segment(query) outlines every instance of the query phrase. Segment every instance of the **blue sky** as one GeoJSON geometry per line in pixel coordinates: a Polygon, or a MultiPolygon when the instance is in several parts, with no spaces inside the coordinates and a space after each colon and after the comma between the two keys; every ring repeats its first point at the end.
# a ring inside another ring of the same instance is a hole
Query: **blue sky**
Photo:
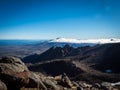
{"type": "Polygon", "coordinates": [[[58,37],[75,38],[81,39],[98,38],[120,38],[120,0],[0,0],[0,39],[49,39],[58,37]]]}

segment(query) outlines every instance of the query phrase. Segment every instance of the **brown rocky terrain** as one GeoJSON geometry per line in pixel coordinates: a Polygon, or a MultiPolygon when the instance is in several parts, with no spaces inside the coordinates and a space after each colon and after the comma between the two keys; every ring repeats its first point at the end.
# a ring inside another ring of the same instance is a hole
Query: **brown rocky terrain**
{"type": "MultiPolygon", "coordinates": [[[[69,73],[64,73],[60,74],[56,76],[54,74],[54,76],[42,74],[41,72],[32,72],[29,70],[28,69],[22,61],[21,63],[21,60],[15,57],[5,57],[0,60],[0,81],[1,79],[0,86],[0,90],[33,90],[119,90],[119,83],[114,83],[106,82],[104,81],[91,83],[85,80],[84,80],[69,78],[69,73]]],[[[71,63],[69,61],[65,60],[65,62],[63,61],[61,62],[68,63],[69,63],[68,66],[68,69],[67,68],[66,71],[67,71],[69,69],[72,70],[72,69],[76,70],[72,73],[77,72],[76,74],[78,74],[78,72],[82,73],[84,72],[85,74],[85,70],[82,68],[81,68],[80,72],[77,65],[75,66],[73,65],[74,63],[75,62],[71,63]],[[70,68],[69,67],[72,67],[70,68]]],[[[61,61],[54,61],[52,62],[56,62],[60,63],[61,61]]],[[[67,63],[64,67],[66,68],[67,63]]],[[[82,78],[80,75],[79,78],[82,78]]],[[[81,66],[83,67],[84,65],[81,66]]],[[[63,71],[65,72],[64,69],[63,71]]],[[[88,78],[90,77],[85,77],[88,78]]],[[[50,68],[49,66],[48,68],[50,68]]],[[[42,66],[41,67],[42,69],[42,66]]],[[[73,75],[74,77],[74,74],[73,75]]]]}
{"type": "Polygon", "coordinates": [[[68,45],[66,45],[63,47],[53,47],[49,49],[43,53],[39,55],[33,56],[27,57],[27,59],[23,58],[25,59],[22,61],[29,62],[24,64],[19,58],[14,57],[10,56],[4,57],[0,59],[0,90],[51,90],[120,90],[120,75],[119,66],[120,62],[119,61],[120,57],[119,55],[120,47],[120,43],[117,43],[113,44],[108,44],[98,45],[91,47],[88,46],[84,47],[73,48],[68,45]],[[31,59],[32,60],[35,60],[34,61],[30,63],[31,59]],[[29,59],[30,57],[32,57],[31,58],[30,62],[29,59]]]}

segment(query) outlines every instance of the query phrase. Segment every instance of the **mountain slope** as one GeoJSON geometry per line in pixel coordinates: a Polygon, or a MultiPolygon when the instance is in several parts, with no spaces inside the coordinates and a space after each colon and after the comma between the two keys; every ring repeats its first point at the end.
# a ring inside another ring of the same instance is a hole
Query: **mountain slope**
{"type": "Polygon", "coordinates": [[[120,63],[120,54],[119,56],[120,50],[120,43],[111,43],[109,44],[103,44],[97,45],[90,47],[88,46],[84,47],[74,48],[68,45],[66,45],[63,47],[53,47],[49,49],[43,53],[39,55],[35,54],[37,55],[31,55],[27,57],[25,57],[23,61],[27,63],[38,63],[47,61],[51,61],[55,59],[63,59],[67,58],[73,61],[78,61],[85,64],[90,67],[95,68],[93,69],[99,70],[103,72],[108,72],[106,71],[114,73],[120,73],[120,69],[119,71],[120,65],[119,67],[120,63]]]}
{"type": "Polygon", "coordinates": [[[28,56],[23,59],[24,62],[29,63],[35,63],[48,60],[56,59],[63,58],[69,56],[73,56],[81,54],[81,53],[84,47],[85,48],[89,48],[89,46],[78,48],[74,48],[68,45],[63,46],[65,47],[52,47],[43,53],[39,55],[36,54],[28,56]]]}
{"type": "MultiPolygon", "coordinates": [[[[80,57],[79,60],[79,61],[84,63],[94,68],[95,69],[102,70],[100,71],[106,72],[107,68],[108,70],[112,70],[110,71],[116,73],[120,72],[119,67],[120,69],[120,54],[119,56],[120,50],[120,43],[111,43],[113,44],[109,44],[97,45],[93,47],[91,47],[84,52],[83,52],[82,56],[78,56],[80,57]]],[[[76,55],[75,57],[77,57],[76,55]]]]}

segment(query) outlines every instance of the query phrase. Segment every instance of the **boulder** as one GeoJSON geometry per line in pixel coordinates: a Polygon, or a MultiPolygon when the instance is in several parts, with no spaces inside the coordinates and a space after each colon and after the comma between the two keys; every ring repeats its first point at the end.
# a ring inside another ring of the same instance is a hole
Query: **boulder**
{"type": "Polygon", "coordinates": [[[101,85],[98,83],[96,83],[92,86],[96,88],[101,88],[101,85]]]}
{"type": "Polygon", "coordinates": [[[64,73],[61,78],[61,84],[66,87],[71,88],[72,88],[73,84],[72,83],[66,74],[64,73]]]}
{"type": "Polygon", "coordinates": [[[60,74],[59,76],[55,76],[54,79],[54,80],[59,81],[60,81],[62,77],[61,76],[60,74]]]}
{"type": "Polygon", "coordinates": [[[0,78],[7,86],[9,90],[13,90],[13,88],[17,90],[18,90],[22,87],[24,87],[27,83],[28,85],[29,79],[29,77],[28,72],[29,72],[27,68],[23,62],[18,58],[9,56],[5,57],[4,56],[1,60],[0,58],[0,78]]]}
{"type": "Polygon", "coordinates": [[[29,72],[29,82],[26,87],[33,88],[37,88],[35,87],[40,88],[44,90],[47,90],[47,88],[42,82],[39,75],[36,74],[32,72],[29,72]]]}
{"type": "Polygon", "coordinates": [[[54,90],[60,90],[60,88],[55,84],[57,83],[55,83],[51,80],[47,78],[46,77],[43,81],[43,82],[46,86],[46,87],[51,89],[54,90]]]}
{"type": "Polygon", "coordinates": [[[0,80],[0,90],[7,90],[7,86],[0,80]]]}
{"type": "Polygon", "coordinates": [[[113,88],[111,84],[112,83],[106,82],[102,82],[101,84],[101,88],[105,90],[113,90],[113,88]]]}

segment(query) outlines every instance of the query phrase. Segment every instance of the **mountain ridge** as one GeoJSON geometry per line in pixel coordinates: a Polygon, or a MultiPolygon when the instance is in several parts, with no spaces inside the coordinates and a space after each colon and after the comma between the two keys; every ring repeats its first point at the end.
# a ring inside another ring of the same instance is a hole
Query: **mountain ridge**
{"type": "Polygon", "coordinates": [[[47,61],[51,61],[57,59],[67,59],[67,58],[73,61],[78,61],[88,65],[89,66],[95,69],[99,70],[103,72],[105,72],[105,70],[110,69],[115,73],[120,72],[118,68],[117,70],[117,66],[119,69],[120,60],[119,62],[120,57],[118,53],[119,53],[120,49],[120,43],[111,43],[109,44],[102,44],[98,45],[100,44],[90,47],[92,46],[88,46],[75,48],[68,45],[66,45],[63,47],[52,47],[46,51],[39,55],[40,54],[31,55],[24,58],[23,59],[24,62],[27,63],[39,63],[47,61]],[[113,66],[112,67],[112,62],[115,62],[113,66]],[[105,64],[104,66],[101,64],[105,64]]]}

